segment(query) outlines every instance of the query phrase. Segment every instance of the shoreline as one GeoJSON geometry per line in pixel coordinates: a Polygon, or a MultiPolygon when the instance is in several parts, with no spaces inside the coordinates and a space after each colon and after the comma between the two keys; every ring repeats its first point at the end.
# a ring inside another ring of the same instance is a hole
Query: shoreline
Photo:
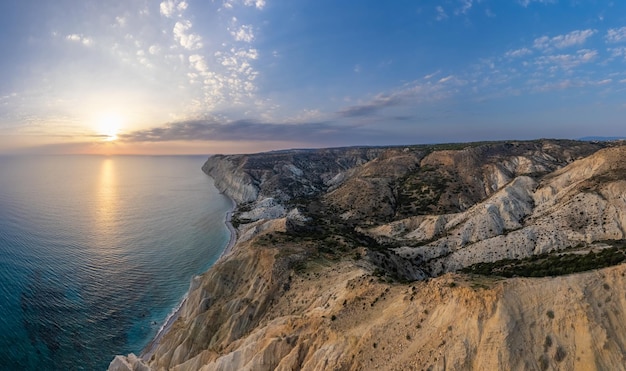
{"type": "MultiPolygon", "coordinates": [[[[180,317],[181,310],[188,299],[189,292],[193,283],[193,280],[198,276],[193,276],[191,280],[190,287],[185,294],[183,298],[175,308],[166,318],[165,322],[160,328],[155,336],[141,352],[139,356],[144,362],[148,362],[151,357],[154,353],[164,335],[170,330],[172,325],[180,317]]],[[[226,256],[231,253],[234,246],[237,240],[237,232],[231,222],[233,213],[236,210],[237,204],[235,200],[223,192],[219,192],[229,199],[232,204],[230,210],[226,212],[224,222],[230,233],[229,242],[213,265],[221,260],[226,256]]]]}
{"type": "Polygon", "coordinates": [[[225,223],[230,233],[230,237],[229,241],[227,245],[216,262],[222,260],[226,256],[231,253],[234,246],[237,240],[237,232],[231,222],[232,220],[232,216],[237,207],[237,203],[234,199],[222,192],[225,197],[229,198],[232,203],[231,209],[226,214],[224,223],[225,223]]]}

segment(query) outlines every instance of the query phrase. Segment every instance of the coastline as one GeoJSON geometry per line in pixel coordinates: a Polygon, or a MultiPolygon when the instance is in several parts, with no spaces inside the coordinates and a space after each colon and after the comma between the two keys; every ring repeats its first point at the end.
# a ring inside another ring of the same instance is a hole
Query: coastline
{"type": "MultiPolygon", "coordinates": [[[[179,317],[182,309],[188,298],[189,292],[196,276],[194,276],[190,285],[190,289],[186,292],[183,298],[173,311],[169,314],[164,323],[160,328],[155,336],[141,352],[139,358],[146,362],[147,362],[155,351],[164,335],[170,330],[172,325],[179,317]]],[[[230,233],[229,241],[228,243],[214,264],[220,261],[230,254],[237,240],[237,232],[231,222],[233,214],[237,206],[236,201],[224,192],[220,193],[231,200],[232,205],[230,210],[226,212],[224,222],[230,233]]]]}
{"type": "Polygon", "coordinates": [[[237,240],[237,232],[232,223],[232,216],[237,207],[236,201],[231,197],[226,194],[227,193],[222,192],[222,194],[230,199],[232,203],[231,210],[226,213],[225,223],[230,233],[230,237],[229,241],[227,245],[220,256],[217,261],[219,261],[232,252],[232,250],[237,240]]]}

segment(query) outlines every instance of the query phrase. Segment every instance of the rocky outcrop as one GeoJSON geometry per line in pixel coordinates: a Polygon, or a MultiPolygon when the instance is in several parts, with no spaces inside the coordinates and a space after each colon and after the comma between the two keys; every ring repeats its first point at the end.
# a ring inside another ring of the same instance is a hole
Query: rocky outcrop
{"type": "Polygon", "coordinates": [[[217,155],[209,158],[202,168],[203,171],[214,179],[216,188],[227,195],[239,204],[252,202],[257,199],[259,192],[258,186],[249,174],[243,170],[242,159],[236,156],[230,158],[225,156],[217,155]]]}
{"type": "Polygon", "coordinates": [[[544,178],[539,186],[534,180],[526,176],[517,177],[492,196],[462,213],[437,216],[415,217],[383,225],[370,229],[366,233],[382,241],[411,242],[420,246],[403,246],[393,250],[402,257],[421,261],[432,275],[455,271],[480,262],[492,262],[504,259],[519,259],[551,251],[561,250],[581,244],[590,244],[595,241],[624,239],[626,205],[624,197],[626,190],[626,146],[602,150],[588,157],[577,161],[544,178]]]}
{"type": "Polygon", "coordinates": [[[626,328],[625,264],[559,277],[533,278],[505,278],[460,274],[457,270],[478,263],[521,258],[577,246],[576,254],[626,237],[626,147],[578,142],[541,140],[537,141],[411,147],[289,151],[265,154],[211,157],[203,169],[216,179],[217,187],[238,201],[238,241],[230,254],[195,279],[178,318],[147,359],[117,356],[109,370],[213,370],[424,369],[437,370],[530,369],[625,370],[626,328]]]}

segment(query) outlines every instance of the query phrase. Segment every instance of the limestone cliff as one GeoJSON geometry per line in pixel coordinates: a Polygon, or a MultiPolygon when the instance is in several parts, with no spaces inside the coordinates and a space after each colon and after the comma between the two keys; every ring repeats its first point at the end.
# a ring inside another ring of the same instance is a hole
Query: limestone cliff
{"type": "Polygon", "coordinates": [[[194,281],[179,317],[148,359],[117,356],[109,370],[327,370],[413,369],[626,370],[626,275],[624,233],[626,209],[626,147],[581,142],[541,141],[385,148],[318,150],[212,157],[203,168],[225,193],[237,200],[238,241],[231,253],[194,281]],[[503,278],[496,275],[460,274],[459,269],[494,267],[492,271],[506,273],[520,263],[534,275],[545,262],[579,271],[584,261],[586,272],[543,278],[503,278]]]}

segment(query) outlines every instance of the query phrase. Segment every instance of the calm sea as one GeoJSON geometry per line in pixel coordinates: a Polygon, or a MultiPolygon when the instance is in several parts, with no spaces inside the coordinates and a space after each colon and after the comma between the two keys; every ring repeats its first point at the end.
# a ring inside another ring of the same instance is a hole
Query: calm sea
{"type": "Polygon", "coordinates": [[[0,370],[105,370],[115,354],[139,353],[156,333],[168,315],[184,296],[192,276],[208,269],[219,256],[229,239],[229,232],[223,223],[231,202],[216,190],[211,179],[200,170],[206,158],[195,156],[115,156],[111,157],[89,156],[0,157],[0,370]]]}

